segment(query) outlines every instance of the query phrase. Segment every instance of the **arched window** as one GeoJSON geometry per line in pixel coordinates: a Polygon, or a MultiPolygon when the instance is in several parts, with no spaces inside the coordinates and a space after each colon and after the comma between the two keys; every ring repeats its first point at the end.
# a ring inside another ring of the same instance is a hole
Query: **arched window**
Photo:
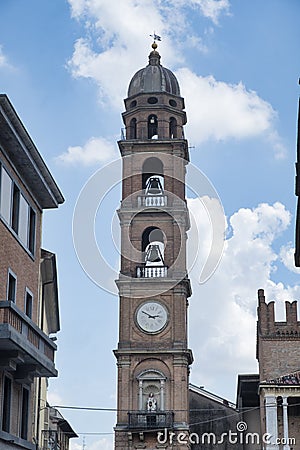
{"type": "Polygon", "coordinates": [[[165,236],[163,232],[157,227],[149,227],[142,233],[142,251],[144,254],[144,261],[146,266],[164,266],[164,250],[165,236]]]}
{"type": "Polygon", "coordinates": [[[169,137],[173,139],[173,138],[177,138],[177,122],[175,118],[173,117],[170,118],[169,127],[169,137]]]}
{"type": "Polygon", "coordinates": [[[143,164],[142,171],[142,188],[145,190],[150,177],[158,177],[162,186],[162,188],[164,187],[163,170],[163,164],[160,159],[159,159],[155,157],[150,157],[145,160],[143,164]]]}
{"type": "Polygon", "coordinates": [[[129,139],[136,139],[137,137],[137,122],[135,118],[132,118],[130,122],[129,133],[129,139]]]}
{"type": "Polygon", "coordinates": [[[158,120],[156,115],[150,115],[148,118],[148,139],[157,139],[158,137],[158,120]]]}

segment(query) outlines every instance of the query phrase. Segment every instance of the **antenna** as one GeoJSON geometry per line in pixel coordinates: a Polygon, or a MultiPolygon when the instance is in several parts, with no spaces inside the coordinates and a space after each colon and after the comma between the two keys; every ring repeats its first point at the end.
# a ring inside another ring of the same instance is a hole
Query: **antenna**
{"type": "Polygon", "coordinates": [[[85,436],[83,436],[82,450],[85,450],[86,449],[85,436]]]}

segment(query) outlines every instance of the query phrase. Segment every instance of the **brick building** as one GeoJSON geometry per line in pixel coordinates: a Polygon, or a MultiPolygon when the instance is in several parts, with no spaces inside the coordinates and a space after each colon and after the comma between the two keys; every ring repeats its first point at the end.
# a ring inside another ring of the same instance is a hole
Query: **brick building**
{"type": "Polygon", "coordinates": [[[189,217],[185,199],[185,170],[189,160],[188,141],[184,138],[183,127],[186,122],[183,99],[175,75],[160,64],[160,56],[155,42],[149,57],[149,64],[134,75],[130,83],[123,116],[125,131],[119,144],[123,165],[122,200],[118,213],[121,227],[121,267],[117,285],[119,290],[120,310],[119,343],[115,353],[118,369],[118,415],[115,430],[115,449],[121,450],[138,448],[153,449],[158,445],[157,433],[162,430],[174,433],[174,443],[162,448],[187,448],[177,438],[179,434],[188,435],[189,410],[188,401],[189,367],[193,360],[192,353],[187,344],[187,300],[191,292],[186,266],[186,233],[189,228],[189,217]]]}
{"type": "Polygon", "coordinates": [[[48,377],[57,377],[57,372],[54,361],[56,347],[54,335],[60,329],[55,254],[41,249],[42,215],[44,209],[57,208],[64,200],[58,187],[7,96],[3,94],[0,97],[0,446],[1,450],[24,449],[33,450],[41,447],[41,432],[45,425],[46,393],[48,377]]]}
{"type": "MultiPolygon", "coordinates": [[[[148,65],[137,72],[130,81],[123,119],[125,127],[118,143],[123,162],[122,201],[118,212],[121,230],[121,268],[117,283],[120,298],[119,341],[115,354],[118,368],[118,412],[115,430],[115,450],[159,448],[206,450],[217,448],[221,450],[296,450],[295,441],[300,443],[300,324],[298,320],[296,303],[286,303],[286,322],[275,322],[274,302],[266,303],[263,290],[258,291],[257,352],[259,374],[238,375],[236,405],[189,383],[189,367],[194,360],[187,344],[187,310],[191,289],[186,266],[186,233],[190,226],[185,197],[185,173],[189,158],[188,144],[183,131],[186,120],[184,103],[177,80],[173,73],[161,65],[156,43],[154,42],[148,65]],[[237,442],[228,440],[230,431],[236,434],[237,442]],[[269,441],[264,442],[263,437],[266,433],[271,436],[269,441]],[[162,432],[160,442],[157,434],[162,432]]],[[[296,260],[300,250],[299,215],[298,210],[296,260]]]]}
{"type": "MultiPolygon", "coordinates": [[[[226,441],[216,447],[223,450],[233,448],[240,450],[299,450],[300,436],[300,322],[297,315],[297,302],[286,302],[286,321],[275,321],[274,301],[266,302],[264,292],[261,288],[258,292],[257,325],[257,358],[259,365],[259,374],[247,374],[238,376],[236,405],[230,404],[212,394],[208,395],[200,388],[190,387],[190,429],[201,437],[206,433],[213,433],[218,437],[227,432],[226,441]],[[237,432],[237,443],[228,442],[228,430],[237,432]],[[247,425],[243,433],[239,432],[239,421],[247,425]]],[[[194,450],[215,448],[212,441],[207,444],[207,438],[203,445],[191,445],[194,450]]]]}
{"type": "Polygon", "coordinates": [[[57,409],[53,408],[47,404],[47,419],[45,422],[45,427],[42,431],[42,441],[41,450],[69,450],[69,443],[70,439],[78,437],[70,425],[57,409]]]}

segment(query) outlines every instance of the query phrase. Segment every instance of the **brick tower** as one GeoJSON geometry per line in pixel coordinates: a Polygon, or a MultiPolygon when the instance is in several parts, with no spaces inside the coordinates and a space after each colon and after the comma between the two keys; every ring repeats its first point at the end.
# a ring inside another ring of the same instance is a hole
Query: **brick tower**
{"type": "Polygon", "coordinates": [[[154,41],[149,58],[149,64],[134,75],[130,83],[123,116],[125,128],[122,138],[118,143],[123,163],[122,202],[118,212],[121,230],[121,268],[117,283],[120,300],[119,335],[118,349],[114,351],[117,360],[118,374],[118,413],[115,431],[115,450],[165,448],[188,449],[189,445],[180,441],[187,441],[180,432],[188,436],[188,401],[189,367],[193,360],[192,353],[187,346],[187,300],[191,292],[186,266],[186,233],[189,228],[189,217],[185,199],[185,171],[189,160],[188,143],[183,134],[183,127],[186,122],[183,99],[175,75],[160,64],[160,56],[154,41]],[[172,444],[158,443],[158,432],[174,433],[171,438],[172,444]]]}
{"type": "Polygon", "coordinates": [[[271,437],[270,442],[265,445],[264,450],[295,450],[299,447],[300,437],[299,419],[300,413],[300,324],[297,313],[297,302],[285,302],[286,312],[286,321],[275,322],[274,302],[265,303],[264,292],[261,288],[258,292],[257,351],[257,357],[259,364],[259,376],[260,380],[259,389],[261,409],[261,427],[263,433],[268,433],[271,437]],[[278,445],[277,439],[284,441],[282,447],[278,445]]]}

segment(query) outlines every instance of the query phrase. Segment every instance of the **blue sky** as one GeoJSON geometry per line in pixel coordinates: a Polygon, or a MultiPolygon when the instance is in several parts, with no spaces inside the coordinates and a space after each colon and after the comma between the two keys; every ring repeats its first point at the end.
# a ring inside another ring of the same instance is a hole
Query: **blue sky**
{"type": "MultiPolygon", "coordinates": [[[[297,117],[300,31],[299,27],[300,5],[297,0],[173,0],[125,0],[121,2],[104,0],[38,1],[3,0],[1,4],[0,57],[1,90],[8,95],[62,190],[67,201],[59,210],[46,212],[44,218],[44,247],[57,253],[59,277],[62,330],[59,334],[57,360],[60,376],[49,384],[52,404],[115,407],[116,369],[112,351],[117,345],[118,315],[118,298],[102,290],[85,273],[77,260],[72,239],[72,217],[78,195],[90,176],[99,168],[104,181],[108,173],[104,166],[118,157],[117,142],[122,125],[121,114],[131,76],[140,68],[146,65],[153,31],[162,36],[159,48],[163,64],[175,72],[185,99],[188,122],[185,132],[189,142],[192,163],[207,176],[219,194],[228,224],[224,254],[219,267],[207,283],[200,285],[198,280],[209,241],[209,224],[199,201],[192,199],[188,202],[199,234],[199,258],[191,274],[193,293],[190,303],[190,345],[196,358],[191,373],[191,381],[234,401],[237,373],[256,373],[255,348],[256,291],[264,287],[268,300],[276,300],[276,317],[283,319],[283,302],[300,298],[299,273],[293,268],[294,215],[296,200],[294,194],[294,171],[297,117]]],[[[97,213],[96,230],[98,245],[111,266],[118,267],[118,256],[110,232],[113,214],[119,203],[120,193],[117,185],[97,213]]],[[[77,432],[111,432],[116,419],[113,413],[75,412],[64,410],[64,414],[77,432]]],[[[112,449],[111,435],[86,436],[87,450],[112,449]]],[[[81,449],[82,437],[73,444],[73,450],[81,449]]],[[[196,234],[192,228],[188,242],[194,242],[196,234]]]]}

